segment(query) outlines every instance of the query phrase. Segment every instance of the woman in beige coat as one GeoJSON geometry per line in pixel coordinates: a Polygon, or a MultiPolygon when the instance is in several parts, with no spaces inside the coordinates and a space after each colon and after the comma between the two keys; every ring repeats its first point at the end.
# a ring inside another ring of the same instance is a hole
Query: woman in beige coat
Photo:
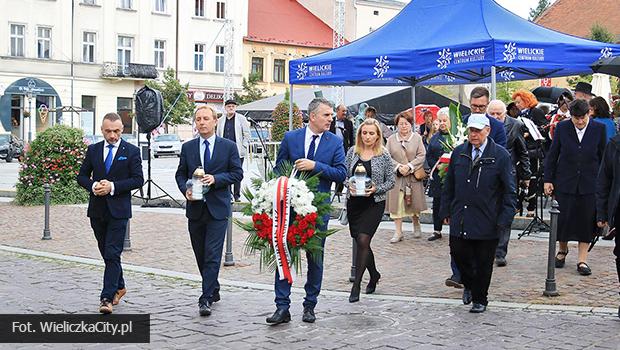
{"type": "Polygon", "coordinates": [[[419,220],[419,213],[427,208],[425,199],[423,182],[415,179],[414,172],[423,166],[426,153],[422,138],[418,133],[413,132],[413,116],[409,117],[401,113],[396,116],[395,121],[398,132],[388,138],[386,147],[396,165],[394,170],[397,176],[394,188],[388,192],[386,208],[394,222],[396,227],[394,235],[390,242],[397,243],[403,239],[402,222],[404,217],[412,217],[414,231],[413,236],[418,239],[421,235],[421,230],[419,220]]]}

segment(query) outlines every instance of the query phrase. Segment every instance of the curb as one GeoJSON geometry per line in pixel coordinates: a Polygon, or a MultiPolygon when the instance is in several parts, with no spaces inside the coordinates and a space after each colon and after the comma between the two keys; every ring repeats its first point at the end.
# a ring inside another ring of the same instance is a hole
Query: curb
{"type": "MultiPolygon", "coordinates": [[[[586,307],[574,305],[558,305],[504,302],[490,302],[489,306],[500,309],[517,310],[556,311],[562,312],[585,313],[600,315],[616,315],[618,311],[614,308],[594,307],[586,307]]],[[[101,260],[67,255],[34,250],[2,245],[0,245],[0,251],[26,255],[82,264],[103,267],[105,263],[101,260]]],[[[391,295],[372,294],[364,296],[365,298],[386,301],[390,301],[413,302],[423,304],[458,305],[462,305],[461,299],[456,299],[425,297],[414,297],[391,295]]],[[[175,278],[195,282],[201,282],[201,277],[200,275],[161,269],[129,264],[123,264],[123,269],[129,271],[145,274],[151,274],[164,277],[175,278]]],[[[266,291],[273,292],[273,286],[265,284],[231,280],[219,279],[221,285],[229,287],[266,291]]],[[[344,300],[350,293],[338,291],[322,290],[320,294],[324,295],[342,297],[344,300]]],[[[303,288],[292,287],[291,292],[298,294],[302,294],[306,292],[303,288]]]]}

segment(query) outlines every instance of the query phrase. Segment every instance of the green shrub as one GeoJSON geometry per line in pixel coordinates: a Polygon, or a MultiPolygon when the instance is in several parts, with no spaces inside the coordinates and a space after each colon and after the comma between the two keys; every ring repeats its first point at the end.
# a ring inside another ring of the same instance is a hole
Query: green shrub
{"type": "MultiPolygon", "coordinates": [[[[273,123],[271,129],[271,135],[272,141],[280,141],[283,139],[285,132],[287,132],[289,128],[289,104],[288,100],[284,100],[278,104],[272,113],[273,123]]],[[[295,103],[293,106],[293,129],[301,128],[302,124],[302,113],[295,103]]]]}
{"type": "Polygon", "coordinates": [[[17,185],[16,203],[23,205],[38,205],[43,204],[44,196],[43,184],[48,183],[51,187],[51,204],[74,204],[87,202],[89,197],[88,192],[77,184],[76,177],[85,156],[86,146],[83,140],[83,133],[80,129],[72,128],[62,125],[56,125],[39,134],[35,140],[31,142],[20,165],[19,179],[17,185]]]}

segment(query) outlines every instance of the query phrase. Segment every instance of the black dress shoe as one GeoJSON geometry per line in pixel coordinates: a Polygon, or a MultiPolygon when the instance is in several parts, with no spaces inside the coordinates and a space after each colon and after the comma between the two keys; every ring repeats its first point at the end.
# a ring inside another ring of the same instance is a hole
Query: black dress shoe
{"type": "Polygon", "coordinates": [[[267,323],[272,324],[288,323],[291,319],[290,312],[287,310],[281,309],[277,309],[272,316],[268,317],[266,320],[267,323]]]}
{"type": "Polygon", "coordinates": [[[431,241],[433,241],[439,239],[443,238],[442,237],[442,234],[437,232],[433,232],[433,235],[426,240],[431,241]]]}
{"type": "Polygon", "coordinates": [[[498,267],[503,267],[507,265],[507,262],[505,257],[496,257],[495,262],[498,267]]]}
{"type": "Polygon", "coordinates": [[[209,302],[200,302],[199,305],[199,312],[200,316],[210,316],[212,312],[211,307],[211,303],[209,302]]]}
{"type": "Polygon", "coordinates": [[[376,277],[377,278],[371,277],[368,284],[366,288],[366,294],[371,294],[375,292],[376,288],[378,282],[381,277],[381,274],[378,273],[376,277]]]}
{"type": "Polygon", "coordinates": [[[579,273],[580,274],[584,276],[590,275],[592,273],[590,267],[584,262],[579,262],[577,265],[577,270],[579,273]]]}
{"type": "Polygon", "coordinates": [[[472,301],[472,297],[471,290],[468,289],[464,289],[463,292],[462,298],[463,304],[467,305],[471,303],[472,301]]]}
{"type": "Polygon", "coordinates": [[[472,307],[469,312],[474,313],[482,313],[486,311],[486,306],[482,304],[477,303],[473,303],[472,307]]]}
{"type": "Polygon", "coordinates": [[[560,251],[556,254],[555,261],[555,267],[558,268],[563,268],[565,264],[565,260],[568,253],[568,251],[564,252],[560,251]],[[559,256],[562,256],[562,258],[559,258],[559,256]]]}
{"type": "Polygon", "coordinates": [[[214,290],[214,291],[212,295],[212,299],[211,297],[213,303],[220,301],[220,296],[219,289],[218,289],[214,290]]]}
{"type": "MultiPolygon", "coordinates": [[[[361,287],[354,284],[351,290],[349,298],[349,302],[352,303],[359,301],[361,287]]],[[[305,316],[305,311],[304,314],[305,316]]]]}
{"type": "Polygon", "coordinates": [[[451,287],[457,288],[460,289],[464,288],[463,284],[456,278],[455,279],[454,275],[445,280],[445,285],[451,287]]]}
{"type": "Polygon", "coordinates": [[[310,323],[314,323],[316,319],[316,317],[313,308],[305,307],[303,313],[302,321],[305,322],[310,323]]]}

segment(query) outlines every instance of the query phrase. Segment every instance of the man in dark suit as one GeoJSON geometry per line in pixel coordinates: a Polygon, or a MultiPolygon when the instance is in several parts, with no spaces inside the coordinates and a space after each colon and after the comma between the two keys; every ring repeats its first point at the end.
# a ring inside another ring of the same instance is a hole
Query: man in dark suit
{"type": "MultiPolygon", "coordinates": [[[[319,180],[318,192],[329,192],[333,182],[343,182],[346,176],[345,157],[342,141],[332,133],[328,131],[333,118],[333,110],[329,102],[322,98],[316,98],[310,102],[308,109],[309,122],[307,127],[287,132],[280,145],[276,162],[276,172],[284,161],[292,162],[297,170],[319,175],[319,180]]],[[[323,255],[314,260],[307,253],[308,266],[307,279],[305,286],[306,295],[304,301],[303,321],[311,323],[316,320],[314,310],[321,287],[323,271],[323,255]]],[[[286,279],[281,279],[276,270],[275,283],[275,300],[277,309],[273,315],[267,318],[267,323],[278,324],[290,321],[290,294],[291,286],[286,279]]],[[[329,217],[322,217],[324,224],[318,229],[326,230],[329,217]]]]}
{"type": "Polygon", "coordinates": [[[119,303],[121,297],[125,295],[126,289],[121,266],[121,256],[128,219],[132,217],[131,206],[131,190],[139,188],[144,184],[140,154],[137,147],[122,140],[121,135],[124,127],[120,116],[115,113],[109,113],[104,116],[101,128],[105,140],[89,146],[77,177],[77,182],[90,193],[89,205],[87,214],[90,219],[91,225],[98,243],[98,247],[105,264],[103,288],[100,297],[100,313],[111,314],[113,306],[119,303]]]}
{"type": "Polygon", "coordinates": [[[475,87],[470,94],[470,104],[471,114],[463,116],[464,123],[467,124],[470,115],[475,114],[485,114],[489,120],[490,128],[490,132],[489,136],[496,144],[505,148],[507,144],[507,139],[503,123],[500,122],[494,118],[489,116],[486,114],[490,99],[490,92],[484,87],[475,87]]]}
{"type": "MultiPolygon", "coordinates": [[[[336,109],[336,118],[334,118],[330,126],[330,131],[335,134],[342,140],[344,149],[345,156],[350,146],[351,147],[354,143],[354,129],[352,121],[347,118],[347,109],[345,105],[341,104],[336,109]]],[[[343,183],[337,183],[336,186],[335,191],[338,196],[342,193],[343,187],[343,183]]]]}
{"type": "Polygon", "coordinates": [[[231,214],[231,200],[230,185],[242,181],[243,173],[236,144],[229,140],[215,135],[217,120],[217,113],[210,106],[200,106],[195,113],[195,124],[200,136],[185,143],[182,147],[179,164],[175,177],[179,190],[187,197],[186,214],[192,247],[202,279],[202,294],[199,299],[199,312],[201,316],[210,316],[212,303],[220,300],[218,277],[221,262],[223,246],[227,227],[228,219],[231,214]],[[203,186],[208,186],[208,192],[204,193],[203,201],[193,201],[191,190],[187,188],[186,182],[192,178],[194,171],[201,165],[206,173],[202,178],[203,186]]]}

